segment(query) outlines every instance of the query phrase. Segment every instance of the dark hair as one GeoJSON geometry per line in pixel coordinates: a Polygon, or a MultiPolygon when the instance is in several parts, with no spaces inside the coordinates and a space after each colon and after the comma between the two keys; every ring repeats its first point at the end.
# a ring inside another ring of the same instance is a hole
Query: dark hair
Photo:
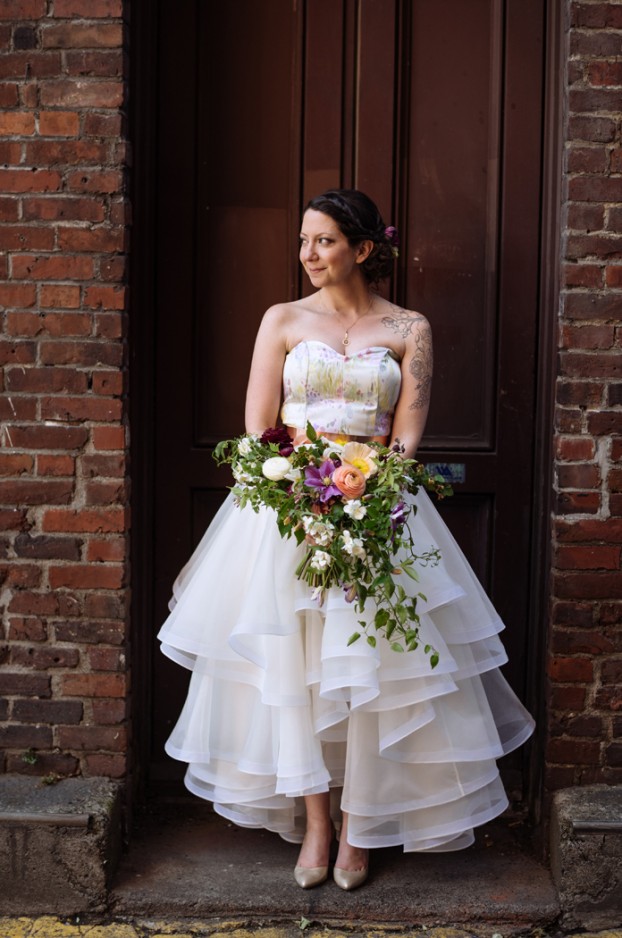
{"type": "Polygon", "coordinates": [[[335,222],[352,247],[355,247],[363,241],[370,240],[375,243],[370,255],[361,264],[363,274],[369,283],[377,283],[391,274],[396,254],[391,240],[387,234],[385,224],[375,203],[361,191],[350,189],[333,189],[325,192],[311,199],[305,207],[304,211],[311,209],[327,215],[335,222]]]}

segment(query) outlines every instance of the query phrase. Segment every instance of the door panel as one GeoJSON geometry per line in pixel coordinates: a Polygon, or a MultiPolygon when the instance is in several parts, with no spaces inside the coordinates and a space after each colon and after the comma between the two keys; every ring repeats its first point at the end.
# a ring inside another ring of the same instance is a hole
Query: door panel
{"type": "MultiPolygon", "coordinates": [[[[420,454],[423,461],[460,467],[464,480],[440,510],[508,625],[504,638],[512,662],[507,675],[520,694],[524,683],[533,435],[541,108],[543,0],[269,0],[233,0],[224,4],[182,0],[173,5],[160,0],[159,99],[157,262],[155,432],[155,605],[158,621],[164,618],[172,581],[219,505],[229,480],[210,458],[216,440],[242,432],[245,386],[255,332],[266,307],[311,289],[301,278],[295,252],[301,206],[309,197],[331,186],[359,186],[377,201],[387,221],[399,225],[402,243],[399,273],[383,291],[400,305],[425,312],[432,322],[436,359],[432,409],[420,454]]],[[[182,770],[162,755],[162,746],[183,701],[187,678],[181,669],[154,654],[153,778],[174,776],[182,770]]]]}

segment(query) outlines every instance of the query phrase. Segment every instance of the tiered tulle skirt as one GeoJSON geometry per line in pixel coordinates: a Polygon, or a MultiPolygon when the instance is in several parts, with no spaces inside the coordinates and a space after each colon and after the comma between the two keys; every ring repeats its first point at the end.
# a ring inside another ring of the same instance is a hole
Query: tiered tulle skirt
{"type": "Polygon", "coordinates": [[[406,851],[457,850],[473,842],[473,828],[502,813],[508,805],[495,760],[525,742],[534,723],[497,668],[508,660],[498,635],[504,626],[443,521],[423,491],[414,498],[418,510],[412,529],[420,551],[436,545],[443,556],[440,565],[421,568],[419,584],[401,574],[405,590],[425,593],[426,601],[419,600],[422,640],[438,649],[441,661],[433,671],[423,650],[398,654],[381,639],[374,650],[363,638],[347,647],[359,617],[340,589],[332,589],[321,607],[294,574],[301,555],[294,539],[282,540],[270,510],[238,509],[230,495],[175,583],[171,614],[159,632],[163,653],[193,671],[186,703],[166,747],[169,756],[187,762],[186,786],[197,795],[212,801],[218,812],[238,825],[267,828],[289,841],[300,842],[305,831],[302,796],[341,788],[341,808],[349,813],[348,840],[361,847],[403,846],[406,851]]]}

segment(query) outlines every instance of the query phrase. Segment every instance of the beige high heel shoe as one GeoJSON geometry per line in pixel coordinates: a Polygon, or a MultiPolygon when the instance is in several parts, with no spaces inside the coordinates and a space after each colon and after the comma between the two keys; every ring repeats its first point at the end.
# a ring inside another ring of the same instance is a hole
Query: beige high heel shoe
{"type": "Polygon", "coordinates": [[[294,870],[294,877],[296,882],[301,888],[306,889],[312,888],[325,882],[328,876],[328,866],[312,868],[308,868],[296,866],[294,870]]]}
{"type": "Polygon", "coordinates": [[[336,867],[333,868],[333,878],[337,886],[343,890],[348,891],[355,889],[362,885],[366,880],[368,876],[368,868],[367,865],[364,869],[352,871],[346,870],[336,867]]]}

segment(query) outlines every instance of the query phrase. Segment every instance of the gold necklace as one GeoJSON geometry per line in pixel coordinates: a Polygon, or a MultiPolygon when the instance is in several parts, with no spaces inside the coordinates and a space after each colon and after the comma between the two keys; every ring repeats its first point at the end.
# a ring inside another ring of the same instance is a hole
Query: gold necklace
{"type": "MultiPolygon", "coordinates": [[[[346,328],[341,343],[345,348],[350,344],[349,331],[355,327],[361,319],[367,315],[371,309],[375,298],[374,294],[371,294],[370,301],[365,311],[358,316],[350,326],[346,328]]],[[[323,308],[329,311],[322,298],[321,301],[323,308]]],[[[332,314],[337,315],[336,311],[334,309],[332,314]]]]}

